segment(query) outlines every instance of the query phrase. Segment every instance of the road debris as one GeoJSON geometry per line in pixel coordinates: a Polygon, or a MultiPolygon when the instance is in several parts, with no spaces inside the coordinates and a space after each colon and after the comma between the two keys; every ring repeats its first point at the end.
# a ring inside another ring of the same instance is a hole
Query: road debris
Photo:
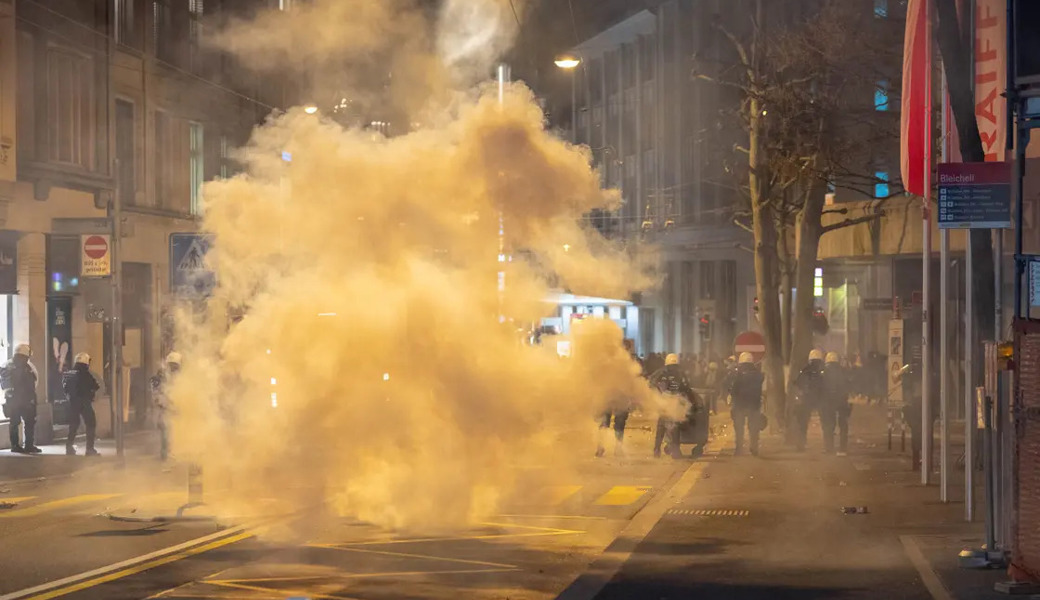
{"type": "Polygon", "coordinates": [[[846,515],[863,514],[869,514],[867,506],[847,506],[842,508],[842,513],[846,515]]]}

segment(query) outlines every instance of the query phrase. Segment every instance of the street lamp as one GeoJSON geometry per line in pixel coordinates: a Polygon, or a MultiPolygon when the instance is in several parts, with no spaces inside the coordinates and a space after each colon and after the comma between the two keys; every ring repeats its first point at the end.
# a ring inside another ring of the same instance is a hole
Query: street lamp
{"type": "Polygon", "coordinates": [[[561,55],[555,59],[555,65],[561,69],[570,70],[578,67],[581,63],[581,59],[575,56],[569,55],[561,55]]]}
{"type": "Polygon", "coordinates": [[[304,111],[306,114],[310,114],[312,115],[318,112],[318,107],[314,105],[308,105],[304,107],[304,111]]]}

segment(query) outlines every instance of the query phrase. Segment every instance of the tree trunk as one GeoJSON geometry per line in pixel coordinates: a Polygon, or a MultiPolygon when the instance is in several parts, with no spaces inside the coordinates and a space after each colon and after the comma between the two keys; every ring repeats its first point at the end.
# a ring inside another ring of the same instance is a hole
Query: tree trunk
{"type": "MultiPolygon", "coordinates": [[[[980,162],[985,160],[985,154],[978,128],[971,66],[972,56],[970,50],[974,37],[971,32],[966,36],[962,34],[958,17],[956,0],[936,0],[938,19],[938,29],[937,38],[949,92],[951,110],[957,129],[962,160],[966,162],[980,162]]],[[[973,279],[971,283],[975,310],[974,318],[980,340],[993,339],[999,332],[993,331],[995,303],[994,259],[990,229],[972,231],[970,249],[973,259],[973,279]]],[[[974,364],[982,364],[977,359],[974,364]]]]}
{"type": "MultiPolygon", "coordinates": [[[[794,304],[794,320],[791,355],[788,363],[792,381],[808,360],[808,355],[813,346],[812,320],[814,309],[814,280],[820,239],[823,233],[821,219],[826,196],[815,181],[806,193],[804,204],[797,217],[797,268],[795,284],[797,291],[794,304]]],[[[788,390],[788,398],[792,394],[794,390],[788,390]]]]}
{"type": "Polygon", "coordinates": [[[766,410],[773,418],[774,425],[783,426],[785,410],[785,388],[782,355],[781,319],[779,301],[777,238],[774,204],[769,199],[767,158],[763,149],[763,127],[760,102],[753,95],[748,104],[749,116],[749,184],[752,214],[752,227],[754,238],[754,261],[756,280],[756,292],[759,299],[760,317],[766,349],[763,368],[767,387],[766,410]]]}
{"type": "Polygon", "coordinates": [[[791,275],[791,270],[785,267],[782,273],[781,280],[781,336],[782,342],[781,355],[782,361],[786,364],[790,362],[792,323],[792,312],[793,290],[794,285],[791,275]]]}

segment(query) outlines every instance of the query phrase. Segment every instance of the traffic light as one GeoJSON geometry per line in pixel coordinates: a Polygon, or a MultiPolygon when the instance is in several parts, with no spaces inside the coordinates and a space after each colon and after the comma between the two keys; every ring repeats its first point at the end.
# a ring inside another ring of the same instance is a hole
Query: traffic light
{"type": "Polygon", "coordinates": [[[700,334],[703,340],[707,341],[711,339],[711,318],[709,314],[704,314],[700,317],[699,322],[700,334]]]}

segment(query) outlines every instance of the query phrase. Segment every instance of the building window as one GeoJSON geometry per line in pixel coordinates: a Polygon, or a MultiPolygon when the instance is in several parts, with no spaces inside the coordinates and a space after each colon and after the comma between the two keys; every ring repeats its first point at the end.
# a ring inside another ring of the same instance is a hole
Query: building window
{"type": "Polygon", "coordinates": [[[169,0],[153,0],[153,51],[154,55],[161,60],[171,62],[173,58],[172,21],[169,0]]]}
{"type": "Polygon", "coordinates": [[[93,84],[93,62],[89,56],[53,46],[47,52],[47,93],[48,157],[51,161],[73,165],[93,171],[95,164],[95,104],[93,84]]]}
{"type": "Polygon", "coordinates": [[[136,186],[135,141],[134,128],[135,124],[134,105],[128,101],[117,99],[115,103],[115,151],[118,162],[118,181],[120,201],[125,205],[131,205],[135,203],[136,195],[136,186]]]}
{"type": "Polygon", "coordinates": [[[199,52],[202,41],[203,33],[203,25],[202,21],[204,12],[203,7],[203,0],[188,0],[189,34],[189,41],[193,57],[199,52]]]}
{"type": "Polygon", "coordinates": [[[876,181],[875,186],[874,196],[879,199],[886,198],[890,196],[889,180],[889,176],[888,172],[882,171],[877,171],[875,174],[876,181]]]}
{"type": "Polygon", "coordinates": [[[155,188],[156,206],[165,207],[171,202],[170,175],[172,154],[171,149],[171,119],[166,113],[156,111],[155,116],[154,130],[155,158],[155,188]]]}
{"type": "Polygon", "coordinates": [[[887,18],[888,14],[888,0],[874,0],[874,14],[875,18],[887,18]]]}
{"type": "Polygon", "coordinates": [[[716,299],[715,276],[715,263],[710,261],[700,261],[700,298],[704,300],[716,299]]]}
{"type": "Polygon", "coordinates": [[[135,29],[134,0],[113,0],[114,4],[115,34],[117,43],[128,46],[137,47],[138,43],[135,34],[135,29]]]}
{"type": "Polygon", "coordinates": [[[823,270],[821,267],[817,267],[814,272],[814,297],[823,297],[824,293],[823,274],[823,270]]]}
{"type": "Polygon", "coordinates": [[[189,127],[190,145],[190,154],[189,158],[190,168],[190,214],[199,216],[201,207],[201,190],[204,179],[204,128],[202,124],[192,122],[189,127]]]}
{"type": "Polygon", "coordinates": [[[876,111],[885,111],[889,110],[889,84],[887,80],[881,80],[876,85],[874,93],[874,106],[876,111]]]}

